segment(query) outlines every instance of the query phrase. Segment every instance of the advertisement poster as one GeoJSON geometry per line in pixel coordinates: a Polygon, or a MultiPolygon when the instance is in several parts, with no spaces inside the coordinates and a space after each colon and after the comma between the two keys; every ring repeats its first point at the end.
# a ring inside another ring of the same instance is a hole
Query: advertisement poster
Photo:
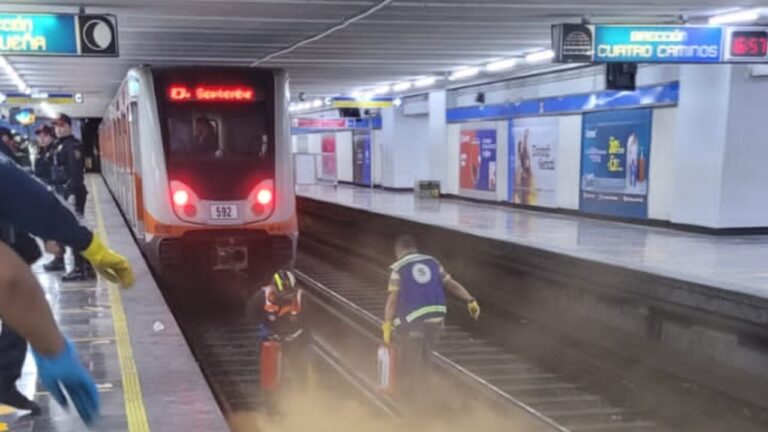
{"type": "Polygon", "coordinates": [[[465,189],[483,191],[496,191],[496,171],[497,135],[494,123],[484,123],[482,124],[467,124],[462,126],[460,133],[460,188],[465,189]]]}
{"type": "Polygon", "coordinates": [[[326,180],[335,180],[337,175],[336,168],[336,137],[335,133],[327,133],[322,135],[321,140],[321,179],[326,180]]]}
{"type": "Polygon", "coordinates": [[[580,210],[587,212],[615,216],[638,218],[647,218],[647,200],[651,137],[651,125],[652,113],[651,109],[635,109],[584,114],[583,122],[580,204],[580,210]]]}
{"type": "Polygon", "coordinates": [[[557,203],[556,191],[557,183],[557,152],[559,137],[559,120],[555,117],[533,117],[509,120],[509,199],[512,203],[536,206],[556,207],[557,203]]]}
{"type": "Polygon", "coordinates": [[[371,136],[370,131],[364,130],[366,131],[354,131],[353,134],[353,179],[354,183],[362,185],[370,185],[371,181],[371,136]]]}

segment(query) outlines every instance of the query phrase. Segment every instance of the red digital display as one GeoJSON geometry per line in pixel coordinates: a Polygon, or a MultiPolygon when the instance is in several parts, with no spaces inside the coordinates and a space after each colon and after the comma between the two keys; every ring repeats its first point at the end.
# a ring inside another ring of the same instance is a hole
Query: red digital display
{"type": "Polygon", "coordinates": [[[730,51],[731,57],[765,57],[768,53],[768,32],[764,31],[736,31],[732,34],[730,51]]]}
{"type": "Polygon", "coordinates": [[[201,102],[249,102],[257,100],[255,91],[252,87],[237,85],[199,85],[191,87],[183,84],[175,84],[168,87],[168,99],[175,102],[190,102],[194,101],[201,102]]]}

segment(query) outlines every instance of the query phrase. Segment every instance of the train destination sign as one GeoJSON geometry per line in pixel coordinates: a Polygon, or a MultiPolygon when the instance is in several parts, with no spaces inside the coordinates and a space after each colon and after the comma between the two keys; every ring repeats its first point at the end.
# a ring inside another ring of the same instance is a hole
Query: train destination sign
{"type": "Polygon", "coordinates": [[[697,63],[701,64],[737,62],[768,62],[768,27],[679,26],[675,25],[605,25],[561,24],[553,26],[552,39],[557,61],[569,63],[609,63],[613,62],[634,63],[697,63]]]}
{"type": "Polygon", "coordinates": [[[118,56],[118,47],[115,15],[28,14],[0,13],[0,54],[11,55],[51,55],[74,56],[118,56]]]}

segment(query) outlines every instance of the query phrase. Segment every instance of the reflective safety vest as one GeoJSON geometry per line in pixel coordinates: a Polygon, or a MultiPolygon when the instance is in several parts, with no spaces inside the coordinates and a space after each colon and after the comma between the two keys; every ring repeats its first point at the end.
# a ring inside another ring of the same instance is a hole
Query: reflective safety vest
{"type": "Polygon", "coordinates": [[[400,285],[396,314],[397,318],[393,322],[395,326],[411,324],[415,322],[421,322],[432,319],[443,319],[447,312],[444,286],[441,274],[441,267],[438,261],[430,256],[418,254],[411,254],[402,258],[392,266],[392,270],[399,275],[400,285]]]}
{"type": "Polygon", "coordinates": [[[296,294],[289,303],[282,305],[276,303],[276,293],[273,287],[270,286],[266,288],[264,310],[266,314],[266,319],[269,321],[272,332],[279,336],[284,340],[292,340],[299,336],[303,331],[300,316],[302,309],[302,297],[303,291],[299,289],[296,294]]]}

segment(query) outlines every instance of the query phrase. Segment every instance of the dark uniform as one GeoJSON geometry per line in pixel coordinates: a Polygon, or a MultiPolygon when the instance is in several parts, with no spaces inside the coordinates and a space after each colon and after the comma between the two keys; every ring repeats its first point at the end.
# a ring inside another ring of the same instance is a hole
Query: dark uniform
{"type": "MultiPolygon", "coordinates": [[[[3,151],[0,155],[0,228],[0,239],[8,244],[23,258],[30,264],[40,257],[36,242],[19,230],[28,231],[45,238],[55,239],[74,246],[79,250],[86,250],[92,239],[92,234],[79,224],[77,220],[47,187],[27,174],[11,159],[3,151]],[[52,225],[45,222],[53,219],[60,223],[52,225]]],[[[0,337],[0,403],[6,403],[19,408],[37,411],[37,407],[26,399],[16,390],[15,383],[20,376],[27,349],[27,342],[11,328],[4,325],[0,337]]]]}
{"type": "Polygon", "coordinates": [[[84,172],[85,168],[82,143],[75,136],[69,135],[58,139],[55,144],[56,147],[53,156],[53,166],[52,171],[56,171],[54,182],[59,188],[64,198],[68,200],[70,196],[75,196],[75,211],[80,216],[84,216],[84,210],[88,192],[84,182],[84,172]]]}

